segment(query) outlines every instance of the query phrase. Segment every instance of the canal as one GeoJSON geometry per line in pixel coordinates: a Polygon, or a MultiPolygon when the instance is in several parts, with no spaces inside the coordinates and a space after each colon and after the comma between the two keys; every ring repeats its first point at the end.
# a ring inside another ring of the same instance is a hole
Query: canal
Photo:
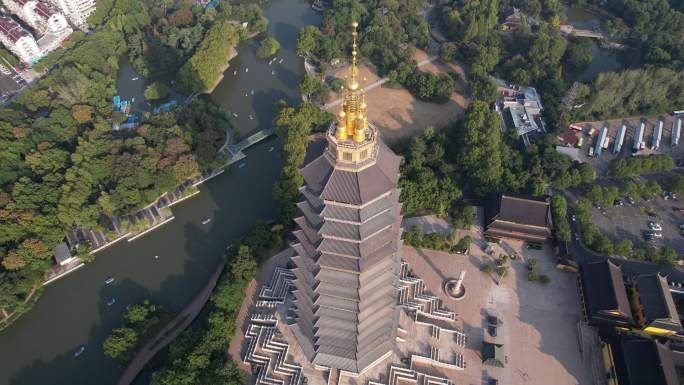
{"type": "MultiPolygon", "coordinates": [[[[276,207],[271,195],[272,186],[280,173],[281,163],[278,139],[269,139],[247,151],[247,158],[222,174],[200,186],[201,193],[173,207],[175,220],[132,242],[122,241],[98,253],[94,262],[47,287],[41,299],[32,310],[0,334],[0,385],[106,385],[115,383],[123,367],[102,354],[102,343],[112,328],[117,327],[126,305],[147,299],[164,305],[174,311],[180,311],[204,285],[216,266],[228,241],[239,237],[258,220],[271,218],[276,207]],[[74,358],[73,353],[81,343],[88,347],[80,357],[74,358]],[[117,280],[106,287],[103,282],[109,275],[117,280]],[[118,301],[110,308],[105,303],[112,297],[118,301]],[[213,220],[207,226],[200,223],[205,216],[213,220]]],[[[298,99],[297,86],[304,71],[302,62],[295,54],[297,32],[302,25],[319,23],[320,17],[311,10],[308,2],[297,0],[273,0],[262,4],[263,13],[270,21],[269,34],[279,40],[282,48],[277,63],[260,62],[255,56],[255,45],[251,42],[242,43],[224,79],[211,97],[222,106],[238,114],[236,121],[242,134],[269,126],[275,115],[274,103],[281,98],[292,102],[298,99]],[[237,70],[238,76],[231,75],[237,70]]],[[[144,84],[141,80],[136,90],[122,90],[140,93],[144,84]]],[[[136,384],[148,383],[145,375],[136,384]]],[[[121,77],[133,78],[129,72],[121,77]]]]}
{"type": "Polygon", "coordinates": [[[296,55],[297,36],[300,28],[305,25],[319,23],[320,15],[311,10],[309,2],[296,0],[271,0],[262,4],[263,13],[269,20],[269,35],[275,37],[282,47],[273,60],[261,60],[256,57],[257,40],[249,40],[241,43],[237,48],[239,55],[230,62],[230,67],[225,71],[223,80],[212,93],[212,99],[227,110],[238,115],[232,115],[233,124],[238,128],[241,137],[262,129],[269,128],[276,115],[275,102],[281,99],[291,103],[297,102],[300,98],[298,87],[304,73],[303,60],[296,55]]]}
{"type": "MultiPolygon", "coordinates": [[[[595,39],[591,39],[591,48],[592,60],[589,66],[579,75],[577,80],[584,82],[589,82],[595,79],[602,72],[618,71],[626,67],[620,57],[623,52],[619,50],[602,48],[595,39]]],[[[600,28],[600,16],[593,13],[586,9],[578,7],[571,7],[565,9],[566,22],[576,28],[592,30],[600,28]]]]}

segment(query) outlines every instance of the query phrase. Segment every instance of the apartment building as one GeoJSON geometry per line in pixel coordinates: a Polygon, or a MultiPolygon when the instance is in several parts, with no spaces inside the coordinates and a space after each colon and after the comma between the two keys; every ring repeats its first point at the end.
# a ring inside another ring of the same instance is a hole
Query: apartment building
{"type": "Polygon", "coordinates": [[[88,16],[96,9],[96,0],[48,0],[54,5],[61,10],[72,23],[79,27],[85,27],[88,16]]]}
{"type": "Polygon", "coordinates": [[[29,26],[36,31],[37,35],[41,36],[47,34],[59,35],[71,33],[71,29],[65,17],[52,6],[43,2],[34,0],[2,0],[3,5],[12,13],[18,17],[29,26]]]}
{"type": "Polygon", "coordinates": [[[23,63],[33,63],[39,59],[42,55],[41,51],[35,39],[30,32],[25,29],[17,22],[11,18],[6,16],[0,16],[0,41],[4,46],[18,57],[23,63]]]}

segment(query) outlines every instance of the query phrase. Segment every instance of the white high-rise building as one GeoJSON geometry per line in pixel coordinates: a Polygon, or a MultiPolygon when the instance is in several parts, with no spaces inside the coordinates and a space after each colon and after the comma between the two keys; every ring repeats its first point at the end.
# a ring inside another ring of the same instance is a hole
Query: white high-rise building
{"type": "Polygon", "coordinates": [[[35,39],[30,32],[25,29],[14,20],[9,17],[4,16],[0,16],[0,41],[5,47],[16,55],[22,62],[29,63],[35,63],[42,55],[41,51],[35,39]]]}
{"type": "Polygon", "coordinates": [[[34,0],[2,0],[2,2],[9,11],[16,15],[33,29],[41,36],[47,34],[59,35],[70,34],[72,31],[65,17],[52,6],[43,2],[34,0]]]}
{"type": "Polygon", "coordinates": [[[70,20],[71,22],[80,27],[85,27],[88,16],[96,9],[96,0],[50,0],[50,2],[60,9],[70,20]]]}

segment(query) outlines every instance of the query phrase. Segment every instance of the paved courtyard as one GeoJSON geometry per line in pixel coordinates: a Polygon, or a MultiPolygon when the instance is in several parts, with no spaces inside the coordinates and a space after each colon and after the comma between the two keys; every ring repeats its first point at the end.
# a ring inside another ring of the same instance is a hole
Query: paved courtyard
{"type": "MultiPolygon", "coordinates": [[[[525,249],[520,242],[508,244],[507,250],[513,249],[524,259],[537,258],[537,271],[552,278],[549,285],[527,281],[527,272],[524,261],[516,260],[511,263],[508,274],[498,286],[492,276],[479,270],[484,263],[492,263],[493,258],[487,255],[477,245],[471,246],[470,256],[459,256],[446,253],[408,247],[402,248],[402,256],[411,266],[414,274],[426,280],[428,289],[443,300],[445,307],[456,312],[469,341],[464,355],[467,366],[464,372],[456,374],[452,380],[458,384],[481,384],[490,378],[497,378],[501,384],[599,384],[598,375],[594,376],[591,369],[596,356],[589,354],[590,348],[585,349],[584,358],[580,351],[578,327],[580,319],[580,309],[575,275],[557,270],[548,246],[542,251],[525,249]],[[483,365],[480,350],[485,337],[486,317],[487,313],[498,313],[502,321],[500,340],[504,347],[506,363],[504,368],[483,365]],[[457,277],[464,268],[467,272],[465,278],[466,296],[461,302],[448,298],[440,288],[444,279],[457,277]]],[[[498,245],[493,248],[497,255],[503,252],[498,245]]]]}

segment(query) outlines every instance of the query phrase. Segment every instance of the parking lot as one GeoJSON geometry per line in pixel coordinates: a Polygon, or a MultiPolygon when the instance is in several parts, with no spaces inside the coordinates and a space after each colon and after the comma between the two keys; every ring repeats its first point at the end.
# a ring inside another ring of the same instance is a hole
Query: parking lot
{"type": "Polygon", "coordinates": [[[574,126],[582,128],[582,132],[576,134],[584,139],[579,152],[579,160],[590,163],[599,174],[605,173],[611,160],[630,156],[633,151],[635,130],[643,122],[645,126],[643,138],[645,148],[639,151],[638,155],[644,155],[664,153],[669,155],[677,162],[684,154],[684,140],[680,141],[680,146],[672,146],[671,139],[672,128],[674,117],[668,114],[649,117],[641,116],[603,121],[573,123],[574,126]],[[601,127],[607,127],[607,138],[609,145],[600,156],[589,156],[589,147],[594,148],[601,127]],[[614,145],[619,127],[624,124],[626,128],[626,133],[621,151],[617,154],[613,153],[614,145]],[[658,121],[663,121],[663,126],[661,143],[658,149],[652,149],[654,129],[658,121]]]}
{"type": "Polygon", "coordinates": [[[624,239],[631,239],[636,246],[644,243],[644,233],[649,231],[648,222],[652,221],[662,225],[662,231],[656,231],[662,234],[662,238],[654,238],[653,240],[656,246],[667,246],[676,250],[679,255],[684,254],[684,238],[678,226],[684,223],[684,216],[673,209],[684,206],[684,198],[680,197],[677,201],[664,199],[659,196],[648,202],[641,199],[631,205],[623,198],[624,206],[616,206],[600,210],[592,207],[592,218],[601,231],[615,242],[624,239]],[[651,208],[655,216],[648,216],[646,208],[651,208]]]}
{"type": "Polygon", "coordinates": [[[27,84],[25,80],[12,68],[8,65],[0,62],[0,104],[18,92],[27,84]]]}

